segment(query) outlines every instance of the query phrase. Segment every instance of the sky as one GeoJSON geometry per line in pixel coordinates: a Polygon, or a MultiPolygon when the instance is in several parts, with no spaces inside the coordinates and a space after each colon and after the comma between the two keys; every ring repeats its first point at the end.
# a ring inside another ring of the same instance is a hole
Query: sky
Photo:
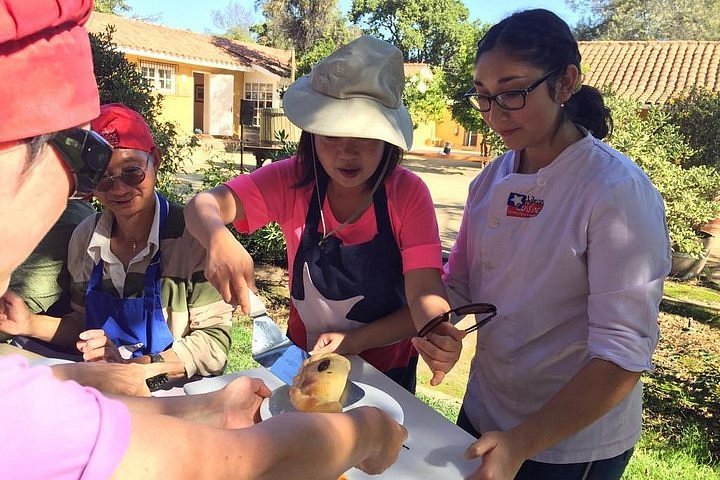
{"type": "MultiPolygon", "coordinates": [[[[211,17],[211,10],[223,10],[228,4],[229,0],[124,0],[132,9],[131,14],[142,17],[155,16],[155,22],[174,28],[187,29],[201,33],[221,33],[214,27],[211,17]]],[[[580,17],[568,7],[565,0],[464,0],[465,5],[469,8],[471,20],[477,19],[490,23],[494,23],[515,11],[530,8],[545,8],[556,13],[573,27],[580,17]]],[[[255,0],[240,0],[241,5],[245,6],[249,11],[254,12],[258,21],[262,18],[261,13],[255,12],[254,7],[255,0]]],[[[345,13],[349,10],[352,0],[339,0],[340,7],[345,13]]]]}

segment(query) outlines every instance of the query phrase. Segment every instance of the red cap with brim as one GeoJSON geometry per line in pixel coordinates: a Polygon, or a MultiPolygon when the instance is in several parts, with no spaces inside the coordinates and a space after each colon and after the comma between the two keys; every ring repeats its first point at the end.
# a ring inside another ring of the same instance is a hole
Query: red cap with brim
{"type": "Polygon", "coordinates": [[[0,142],[12,141],[55,132],[86,123],[97,117],[99,110],[98,90],[94,75],[88,32],[83,28],[92,10],[92,0],[0,0],[0,107],[3,116],[0,125],[0,142]]]}
{"type": "Polygon", "coordinates": [[[121,103],[113,103],[100,106],[100,116],[92,121],[91,128],[105,138],[114,148],[135,149],[150,153],[156,146],[152,134],[147,123],[142,115],[121,103]]]}

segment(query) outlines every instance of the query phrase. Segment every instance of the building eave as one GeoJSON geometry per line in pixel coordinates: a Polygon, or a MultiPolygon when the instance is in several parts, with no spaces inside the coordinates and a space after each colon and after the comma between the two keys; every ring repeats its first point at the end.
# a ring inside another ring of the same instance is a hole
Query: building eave
{"type": "MultiPolygon", "coordinates": [[[[118,45],[118,49],[125,54],[139,56],[167,62],[183,63],[198,66],[212,68],[217,68],[234,71],[245,72],[249,72],[256,71],[254,67],[230,63],[212,61],[191,57],[186,57],[141,49],[130,48],[118,45]]],[[[272,75],[268,71],[267,74],[272,75]]]]}

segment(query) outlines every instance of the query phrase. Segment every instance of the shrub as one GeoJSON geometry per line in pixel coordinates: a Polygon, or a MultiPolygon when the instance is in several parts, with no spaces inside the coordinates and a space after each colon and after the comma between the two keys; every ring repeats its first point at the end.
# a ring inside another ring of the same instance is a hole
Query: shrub
{"type": "Polygon", "coordinates": [[[269,155],[271,161],[281,160],[289,157],[293,155],[297,152],[297,147],[298,143],[290,140],[286,130],[282,129],[274,133],[274,139],[280,142],[280,149],[271,151],[269,155]]]}
{"type": "Polygon", "coordinates": [[[663,107],[653,106],[644,109],[639,102],[620,98],[612,95],[606,95],[606,103],[612,111],[615,126],[613,134],[608,140],[612,146],[634,160],[647,174],[665,200],[668,229],[673,250],[697,256],[702,254],[703,248],[698,237],[700,227],[720,214],[720,204],[713,199],[720,193],[720,173],[706,166],[683,167],[684,161],[696,153],[678,127],[671,123],[671,116],[663,107]]]}
{"type": "MultiPolygon", "coordinates": [[[[232,233],[250,254],[256,263],[264,263],[287,267],[287,256],[285,240],[281,229],[276,223],[272,223],[250,234],[239,233],[232,225],[228,226],[232,233]]],[[[202,175],[202,190],[210,189],[226,182],[237,175],[237,167],[235,163],[211,158],[207,162],[207,167],[199,169],[198,173],[202,175]]]]}
{"type": "Polygon", "coordinates": [[[672,100],[667,107],[672,122],[678,126],[680,131],[687,139],[689,144],[695,150],[694,154],[683,161],[683,166],[695,166],[704,165],[720,171],[720,92],[715,92],[699,89],[694,89],[677,99],[672,100]]]}

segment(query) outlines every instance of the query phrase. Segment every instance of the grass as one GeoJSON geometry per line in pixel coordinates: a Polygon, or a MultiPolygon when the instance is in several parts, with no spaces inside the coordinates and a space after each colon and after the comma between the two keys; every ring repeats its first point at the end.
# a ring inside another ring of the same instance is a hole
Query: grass
{"type": "Polygon", "coordinates": [[[665,295],[672,298],[685,301],[689,300],[710,305],[720,305],[720,292],[716,290],[706,287],[696,282],[679,282],[669,280],[665,282],[664,291],[665,295]]]}
{"type": "MultiPolygon", "coordinates": [[[[666,287],[667,300],[663,301],[660,323],[662,339],[654,357],[657,368],[655,372],[644,375],[645,388],[644,431],[624,476],[623,480],[720,480],[720,327],[720,293],[697,283],[682,283],[668,280],[666,287]]],[[[429,387],[430,372],[421,361],[418,371],[418,397],[449,420],[455,422],[461,403],[472,357],[475,349],[474,336],[466,338],[461,360],[439,387],[429,387]]],[[[257,367],[250,354],[251,326],[248,317],[237,317],[232,330],[233,345],[230,353],[227,373],[257,367]]],[[[287,317],[287,295],[276,286],[284,281],[280,278],[266,285],[258,282],[273,317],[281,321],[287,317]]]]}
{"type": "Polygon", "coordinates": [[[236,317],[231,332],[232,343],[228,358],[228,364],[224,373],[231,373],[239,371],[251,369],[260,366],[251,358],[251,342],[252,336],[250,323],[246,317],[236,317]]]}

